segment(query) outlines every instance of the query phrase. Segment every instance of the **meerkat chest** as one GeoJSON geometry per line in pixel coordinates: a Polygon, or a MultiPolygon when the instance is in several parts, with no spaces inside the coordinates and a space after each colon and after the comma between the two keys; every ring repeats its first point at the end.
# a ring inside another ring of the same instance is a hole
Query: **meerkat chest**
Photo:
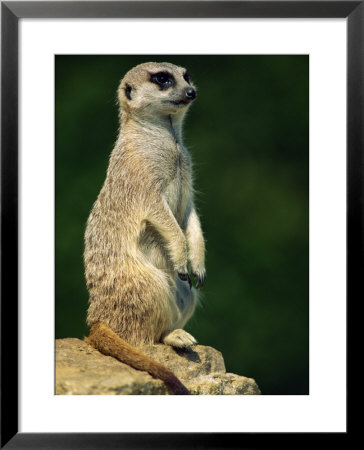
{"type": "Polygon", "coordinates": [[[168,171],[166,171],[167,176],[164,195],[172,211],[178,220],[182,217],[187,204],[187,202],[191,189],[191,167],[189,155],[186,150],[177,143],[170,162],[170,166],[168,171]]]}

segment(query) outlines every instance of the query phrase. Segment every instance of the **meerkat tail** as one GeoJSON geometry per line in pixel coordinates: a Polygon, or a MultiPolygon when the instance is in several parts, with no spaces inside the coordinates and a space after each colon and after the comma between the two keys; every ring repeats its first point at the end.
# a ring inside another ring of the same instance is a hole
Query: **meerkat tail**
{"type": "Polygon", "coordinates": [[[163,381],[166,385],[176,395],[191,395],[188,390],[172,372],[161,364],[138,351],[132,346],[122,339],[106,325],[100,322],[92,325],[89,336],[84,339],[104,355],[111,356],[128,365],[136,369],[148,372],[151,375],[163,381]]]}

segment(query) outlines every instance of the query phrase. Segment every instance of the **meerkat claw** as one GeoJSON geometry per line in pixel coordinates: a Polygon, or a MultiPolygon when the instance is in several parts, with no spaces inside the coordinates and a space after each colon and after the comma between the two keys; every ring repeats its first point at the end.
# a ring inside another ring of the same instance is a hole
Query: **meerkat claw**
{"type": "Polygon", "coordinates": [[[179,272],[178,274],[179,278],[183,281],[188,281],[188,283],[191,290],[192,287],[192,282],[190,277],[188,273],[181,273],[179,272]]]}
{"type": "Polygon", "coordinates": [[[192,274],[193,275],[196,281],[196,285],[198,289],[202,288],[205,282],[206,276],[205,274],[200,274],[196,272],[192,274]]]}

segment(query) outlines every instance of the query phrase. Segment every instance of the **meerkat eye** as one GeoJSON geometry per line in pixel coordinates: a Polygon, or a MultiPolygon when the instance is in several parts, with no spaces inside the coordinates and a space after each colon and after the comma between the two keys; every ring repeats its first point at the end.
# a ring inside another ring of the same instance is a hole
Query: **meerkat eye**
{"type": "Polygon", "coordinates": [[[164,84],[168,82],[168,76],[165,74],[159,74],[161,75],[157,75],[156,78],[157,82],[161,84],[164,84]]]}
{"type": "Polygon", "coordinates": [[[166,89],[174,85],[175,83],[174,76],[167,72],[159,72],[151,75],[150,81],[153,83],[157,84],[162,89],[166,89]]]}
{"type": "Polygon", "coordinates": [[[189,84],[190,84],[190,76],[188,72],[185,72],[183,76],[184,80],[189,84]]]}

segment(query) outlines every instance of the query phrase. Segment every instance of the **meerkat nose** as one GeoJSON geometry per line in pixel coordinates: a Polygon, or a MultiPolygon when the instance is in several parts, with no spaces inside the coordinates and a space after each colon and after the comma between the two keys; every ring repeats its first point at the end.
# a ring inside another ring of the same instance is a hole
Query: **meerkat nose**
{"type": "Polygon", "coordinates": [[[189,87],[190,88],[186,88],[185,93],[186,98],[189,100],[191,100],[195,98],[196,96],[196,92],[193,88],[189,87]]]}

